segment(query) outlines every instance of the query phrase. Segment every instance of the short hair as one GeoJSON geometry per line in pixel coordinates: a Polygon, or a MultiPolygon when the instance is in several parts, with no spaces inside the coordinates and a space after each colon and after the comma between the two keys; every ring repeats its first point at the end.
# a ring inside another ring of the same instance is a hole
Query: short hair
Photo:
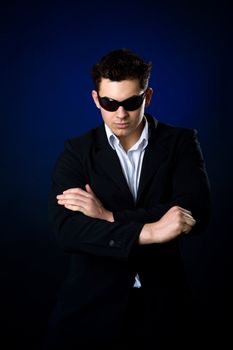
{"type": "Polygon", "coordinates": [[[98,92],[102,78],[105,78],[114,81],[131,80],[135,79],[139,80],[140,87],[144,90],[148,87],[148,83],[152,66],[151,62],[146,63],[143,59],[133,52],[132,50],[123,48],[112,51],[102,57],[99,62],[94,65],[91,72],[92,78],[96,91],[98,92]]]}

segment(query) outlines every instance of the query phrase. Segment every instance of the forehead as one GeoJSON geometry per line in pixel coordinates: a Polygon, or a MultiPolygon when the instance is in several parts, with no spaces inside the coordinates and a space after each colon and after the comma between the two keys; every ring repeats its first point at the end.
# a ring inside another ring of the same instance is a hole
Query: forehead
{"type": "Polygon", "coordinates": [[[135,79],[133,80],[113,81],[103,78],[100,83],[99,89],[99,93],[101,96],[105,96],[110,97],[117,100],[122,100],[134,95],[138,95],[142,91],[140,87],[139,80],[135,79]]]}

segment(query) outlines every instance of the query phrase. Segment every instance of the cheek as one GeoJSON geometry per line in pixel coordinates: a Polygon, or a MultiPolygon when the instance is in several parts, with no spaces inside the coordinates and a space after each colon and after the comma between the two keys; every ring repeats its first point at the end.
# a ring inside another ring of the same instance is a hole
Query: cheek
{"type": "Polygon", "coordinates": [[[103,110],[101,110],[102,117],[104,122],[108,125],[109,125],[111,124],[112,116],[110,113],[103,110]]]}
{"type": "Polygon", "coordinates": [[[144,111],[142,110],[138,111],[137,112],[133,117],[133,118],[135,122],[135,124],[140,124],[144,116],[144,111]]]}

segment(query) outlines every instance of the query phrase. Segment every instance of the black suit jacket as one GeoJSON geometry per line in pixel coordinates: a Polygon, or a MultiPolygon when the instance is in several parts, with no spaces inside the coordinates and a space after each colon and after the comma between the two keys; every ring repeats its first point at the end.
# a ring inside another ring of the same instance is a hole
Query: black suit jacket
{"type": "Polygon", "coordinates": [[[169,305],[168,310],[172,310],[178,299],[182,299],[185,288],[185,281],[179,247],[179,238],[167,243],[142,246],[137,245],[138,238],[144,223],[158,221],[171,206],[178,205],[190,210],[198,223],[191,234],[200,234],[208,222],[210,205],[210,188],[202,154],[195,130],[167,125],[159,122],[150,115],[146,115],[149,125],[149,142],[145,151],[136,204],[134,201],[123,174],[117,155],[108,142],[103,124],[82,136],[66,141],[64,151],[57,160],[52,177],[52,187],[49,205],[50,219],[59,242],[65,251],[71,258],[68,276],[60,293],[53,324],[68,334],[78,338],[111,339],[119,336],[125,311],[136,272],[139,273],[144,293],[145,322],[156,318],[161,320],[161,305],[169,305]],[[71,187],[84,187],[87,182],[106,208],[113,212],[115,223],[110,223],[103,220],[90,218],[79,212],[72,212],[57,204],[56,195],[71,187]]]}

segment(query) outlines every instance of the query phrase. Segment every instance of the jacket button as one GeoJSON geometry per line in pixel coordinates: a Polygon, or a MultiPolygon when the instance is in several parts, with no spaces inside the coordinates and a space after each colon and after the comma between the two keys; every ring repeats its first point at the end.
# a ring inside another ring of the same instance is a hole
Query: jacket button
{"type": "Polygon", "coordinates": [[[114,240],[110,240],[109,242],[109,246],[112,247],[115,245],[115,241],[114,240]]]}

